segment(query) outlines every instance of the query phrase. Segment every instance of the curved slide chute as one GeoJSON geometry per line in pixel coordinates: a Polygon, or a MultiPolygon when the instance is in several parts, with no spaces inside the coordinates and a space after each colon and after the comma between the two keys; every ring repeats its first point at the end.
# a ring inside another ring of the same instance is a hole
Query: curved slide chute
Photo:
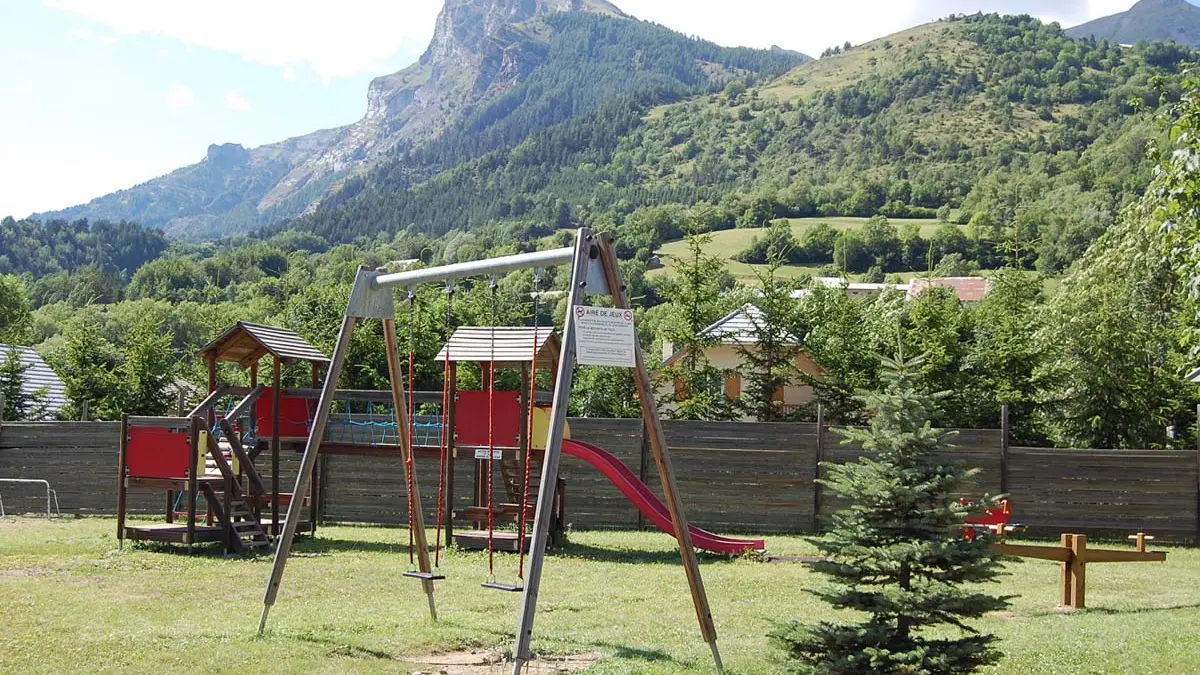
{"type": "MultiPolygon", "coordinates": [[[[673,521],[666,505],[622,461],[610,453],[596,446],[576,440],[563,439],[561,452],[586,462],[599,470],[647,517],[662,531],[674,535],[673,521]]],[[[763,551],[766,543],[761,539],[743,539],[720,536],[689,524],[689,531],[694,546],[701,549],[724,554],[740,554],[750,551],[763,551]]]]}

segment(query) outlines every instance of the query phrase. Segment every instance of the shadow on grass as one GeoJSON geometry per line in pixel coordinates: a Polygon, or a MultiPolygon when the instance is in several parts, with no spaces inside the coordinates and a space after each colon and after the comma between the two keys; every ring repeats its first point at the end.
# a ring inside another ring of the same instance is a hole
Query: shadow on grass
{"type": "MultiPolygon", "coordinates": [[[[654,551],[608,548],[570,542],[554,549],[551,554],[603,562],[610,562],[626,564],[645,564],[649,563],[676,564],[680,563],[681,557],[678,550],[654,551]]],[[[734,559],[727,556],[699,551],[696,555],[701,562],[728,562],[734,559]]]]}
{"type": "Polygon", "coordinates": [[[368,541],[351,539],[334,538],[318,535],[314,536],[297,537],[294,542],[292,551],[306,553],[368,552],[389,553],[407,553],[407,542],[368,541]]]}
{"type": "Polygon", "coordinates": [[[296,638],[300,641],[328,648],[327,656],[342,656],[356,658],[368,658],[391,661],[398,659],[395,655],[380,650],[376,650],[354,645],[349,645],[342,642],[309,636],[303,636],[296,638]]]}
{"type": "Polygon", "coordinates": [[[1083,615],[1092,614],[1117,616],[1124,615],[1147,614],[1161,612],[1169,612],[1183,610],[1196,609],[1200,608],[1200,602],[1194,603],[1154,607],[1137,607],[1120,609],[1114,608],[1087,608],[1080,613],[1083,615]]]}

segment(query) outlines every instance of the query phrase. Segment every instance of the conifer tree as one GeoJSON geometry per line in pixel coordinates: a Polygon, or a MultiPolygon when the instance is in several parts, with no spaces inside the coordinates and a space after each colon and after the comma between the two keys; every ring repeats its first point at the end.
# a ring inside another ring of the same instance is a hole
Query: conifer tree
{"type": "Polygon", "coordinates": [[[920,358],[905,362],[883,359],[882,390],[863,397],[872,416],[869,428],[844,430],[845,442],[860,442],[865,455],[856,463],[823,465],[827,477],[821,482],[852,505],[834,514],[830,531],[814,541],[827,559],[814,567],[831,582],[815,594],[837,609],[852,609],[865,613],[865,619],[854,623],[782,624],[771,637],[787,650],[793,672],[828,675],[921,673],[935,675],[970,673],[999,659],[994,636],[976,632],[966,621],[1007,607],[1007,599],[964,588],[963,584],[991,581],[999,574],[998,562],[986,538],[965,539],[960,528],[967,509],[950,496],[964,487],[974,472],[952,464],[938,453],[949,448],[947,432],[932,429],[928,421],[936,395],[921,394],[915,384],[922,365],[920,358]]]}
{"type": "Polygon", "coordinates": [[[749,335],[737,347],[742,367],[741,373],[745,386],[740,400],[746,412],[759,421],[769,422],[787,420],[793,414],[784,408],[778,394],[786,387],[799,381],[800,373],[796,361],[802,352],[796,330],[798,319],[798,306],[791,293],[795,286],[778,277],[778,271],[786,259],[781,256],[772,256],[766,270],[755,271],[762,288],[752,304],[745,305],[742,310],[750,327],[749,335]]]}
{"type": "Polygon", "coordinates": [[[709,420],[736,418],[737,402],[728,398],[722,388],[724,373],[712,364],[706,355],[706,349],[719,343],[719,338],[705,330],[722,315],[722,281],[724,277],[724,260],[705,252],[712,239],[711,234],[697,233],[688,236],[689,256],[681,260],[678,269],[678,280],[665,291],[674,311],[665,326],[665,336],[681,356],[658,372],[659,391],[663,393],[658,403],[668,417],[675,419],[709,420]]]}
{"type": "Polygon", "coordinates": [[[3,402],[2,418],[7,421],[24,420],[39,420],[46,416],[47,409],[45,389],[31,390],[26,386],[26,373],[32,367],[21,360],[21,351],[11,346],[0,355],[0,396],[3,402]]]}

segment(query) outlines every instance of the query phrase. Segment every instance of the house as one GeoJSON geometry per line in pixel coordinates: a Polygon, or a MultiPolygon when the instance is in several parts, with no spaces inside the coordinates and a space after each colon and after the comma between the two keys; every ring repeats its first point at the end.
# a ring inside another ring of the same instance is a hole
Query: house
{"type": "MultiPolygon", "coordinates": [[[[702,331],[703,336],[714,339],[715,343],[705,348],[704,356],[709,364],[724,373],[722,386],[726,396],[730,398],[741,398],[743,391],[743,360],[739,349],[751,348],[755,341],[755,321],[762,316],[761,310],[752,304],[747,304],[725,316],[702,331]]],[[[784,409],[796,409],[813,401],[812,387],[797,384],[784,387],[775,393],[775,399],[784,409]]],[[[821,369],[806,352],[800,352],[796,357],[795,366],[799,371],[809,375],[820,375],[821,369]]],[[[663,342],[663,367],[668,367],[685,357],[685,350],[675,350],[671,343],[663,342]]],[[[659,395],[669,393],[670,388],[680,386],[669,382],[663,384],[659,395]]]]}
{"type": "Polygon", "coordinates": [[[1194,384],[1200,384],[1200,368],[1197,368],[1189,373],[1186,377],[1187,381],[1194,384]]]}
{"type": "Polygon", "coordinates": [[[841,277],[814,277],[813,282],[829,288],[843,288],[850,298],[861,298],[872,297],[882,293],[887,290],[898,290],[905,293],[909,290],[909,286],[905,284],[871,283],[863,282],[853,282],[841,277]]]}
{"type": "Polygon", "coordinates": [[[964,303],[973,304],[983,299],[991,291],[991,281],[983,277],[942,277],[940,278],[913,278],[909,285],[907,293],[909,299],[916,298],[928,288],[936,286],[950,288],[954,290],[959,300],[964,303]]]}
{"type": "Polygon", "coordinates": [[[10,350],[15,350],[19,353],[22,364],[28,367],[23,376],[22,391],[29,395],[39,391],[43,392],[45,409],[43,417],[52,418],[66,404],[65,385],[57,375],[35,351],[29,347],[0,345],[0,358],[6,358],[10,350]]]}

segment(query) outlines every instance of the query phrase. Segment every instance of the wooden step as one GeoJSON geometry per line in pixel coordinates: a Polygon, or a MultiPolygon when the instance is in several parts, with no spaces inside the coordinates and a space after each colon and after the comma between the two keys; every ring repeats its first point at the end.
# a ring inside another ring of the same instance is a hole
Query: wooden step
{"type": "MultiPolygon", "coordinates": [[[[469,550],[486,550],[488,546],[488,533],[484,531],[467,531],[459,532],[455,531],[454,536],[455,544],[461,548],[469,550]]],[[[516,532],[503,531],[493,533],[492,540],[494,550],[517,553],[517,543],[519,536],[516,532]]],[[[532,535],[527,533],[524,540],[524,548],[527,553],[531,545],[532,535]]]]}

